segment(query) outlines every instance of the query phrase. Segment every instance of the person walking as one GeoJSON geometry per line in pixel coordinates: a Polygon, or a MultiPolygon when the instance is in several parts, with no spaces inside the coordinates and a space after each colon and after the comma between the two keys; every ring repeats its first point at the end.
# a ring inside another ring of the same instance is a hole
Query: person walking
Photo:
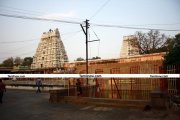
{"type": "Polygon", "coordinates": [[[42,86],[42,83],[40,78],[36,80],[36,85],[38,89],[37,89],[36,93],[41,93],[40,87],[42,86]]]}
{"type": "Polygon", "coordinates": [[[77,90],[77,96],[81,96],[82,94],[82,90],[81,83],[79,79],[77,79],[77,84],[76,82],[77,90]]]}
{"type": "Polygon", "coordinates": [[[0,79],[0,102],[2,105],[2,100],[4,92],[6,92],[6,88],[4,82],[3,84],[2,79],[0,79]]]}

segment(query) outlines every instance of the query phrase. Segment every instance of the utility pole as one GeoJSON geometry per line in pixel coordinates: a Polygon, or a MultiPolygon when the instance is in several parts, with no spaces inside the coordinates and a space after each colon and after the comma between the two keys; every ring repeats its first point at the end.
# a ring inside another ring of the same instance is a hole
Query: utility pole
{"type": "MultiPolygon", "coordinates": [[[[86,74],[88,74],[88,32],[89,24],[89,20],[86,19],[85,24],[87,25],[83,26],[87,29],[85,31],[83,27],[81,23],[80,25],[86,37],[86,74]]],[[[88,84],[88,77],[87,79],[87,86],[88,84]]]]}
{"type": "MultiPolygon", "coordinates": [[[[90,25],[89,24],[89,20],[86,19],[85,24],[87,25],[83,26],[82,25],[81,23],[80,25],[86,37],[86,74],[88,74],[88,42],[91,42],[100,41],[100,39],[96,40],[88,41],[88,29],[90,25]],[[87,29],[82,28],[84,27],[87,29]]],[[[88,81],[88,76],[87,79],[87,86],[89,84],[88,81]]]]}

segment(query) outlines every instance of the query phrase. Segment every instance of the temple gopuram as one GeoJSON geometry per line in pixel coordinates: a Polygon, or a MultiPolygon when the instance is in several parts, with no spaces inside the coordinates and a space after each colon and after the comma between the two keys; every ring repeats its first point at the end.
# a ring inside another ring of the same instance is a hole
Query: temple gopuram
{"type": "Polygon", "coordinates": [[[35,54],[33,58],[33,62],[31,66],[31,69],[37,69],[54,68],[59,68],[64,66],[62,65],[66,62],[68,62],[68,56],[67,56],[65,48],[61,39],[60,34],[58,29],[55,29],[54,31],[50,29],[49,32],[44,32],[41,38],[41,40],[39,44],[35,54]]]}

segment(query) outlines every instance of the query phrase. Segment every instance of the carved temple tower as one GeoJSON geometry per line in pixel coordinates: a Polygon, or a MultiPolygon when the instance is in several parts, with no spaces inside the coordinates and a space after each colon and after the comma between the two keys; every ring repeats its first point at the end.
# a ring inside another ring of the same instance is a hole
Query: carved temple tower
{"type": "Polygon", "coordinates": [[[62,67],[65,62],[68,62],[68,57],[66,53],[65,48],[61,39],[60,34],[58,29],[55,29],[54,31],[50,29],[48,33],[44,32],[42,36],[39,44],[35,54],[33,58],[33,64],[32,62],[31,67],[32,69],[49,68],[53,68],[57,67],[58,68],[62,67]]]}
{"type": "Polygon", "coordinates": [[[128,35],[130,36],[125,36],[123,37],[123,41],[121,49],[120,58],[123,58],[132,56],[139,55],[139,48],[132,45],[132,42],[137,40],[137,38],[133,35],[128,35]]]}

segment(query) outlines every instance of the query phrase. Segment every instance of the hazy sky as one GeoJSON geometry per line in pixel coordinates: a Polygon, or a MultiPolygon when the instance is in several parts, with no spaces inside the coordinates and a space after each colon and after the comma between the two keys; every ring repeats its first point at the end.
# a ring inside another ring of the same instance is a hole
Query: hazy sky
{"type": "MultiPolygon", "coordinates": [[[[90,19],[90,23],[105,24],[123,25],[139,27],[157,28],[168,29],[176,29],[180,30],[180,0],[109,0],[107,3],[107,0],[0,0],[0,14],[22,15],[24,16],[39,17],[57,19],[72,21],[82,22],[86,19],[90,19]],[[105,4],[104,8],[102,6],[105,4]],[[100,7],[102,9],[99,11],[100,7]],[[97,10],[99,12],[96,14],[97,10]]],[[[74,61],[76,58],[81,57],[85,58],[85,36],[81,29],[80,25],[70,24],[57,22],[53,22],[30,20],[11,18],[0,16],[0,62],[9,57],[13,57],[20,56],[20,57],[33,56],[35,53],[36,49],[41,37],[42,33],[52,29],[58,28],[61,34],[61,38],[64,43],[70,61],[74,61]],[[24,41],[22,42],[14,42],[16,41],[24,41]]],[[[94,33],[95,32],[101,41],[97,42],[89,43],[89,58],[96,56],[99,56],[104,59],[109,58],[118,58],[120,54],[120,50],[123,38],[123,36],[131,35],[140,30],[134,30],[118,28],[107,28],[103,27],[91,26],[89,30],[90,35],[89,37],[91,41],[97,39],[94,33]]],[[[168,36],[173,36],[179,32],[167,32],[161,31],[161,33],[164,33],[168,36]]]]}

